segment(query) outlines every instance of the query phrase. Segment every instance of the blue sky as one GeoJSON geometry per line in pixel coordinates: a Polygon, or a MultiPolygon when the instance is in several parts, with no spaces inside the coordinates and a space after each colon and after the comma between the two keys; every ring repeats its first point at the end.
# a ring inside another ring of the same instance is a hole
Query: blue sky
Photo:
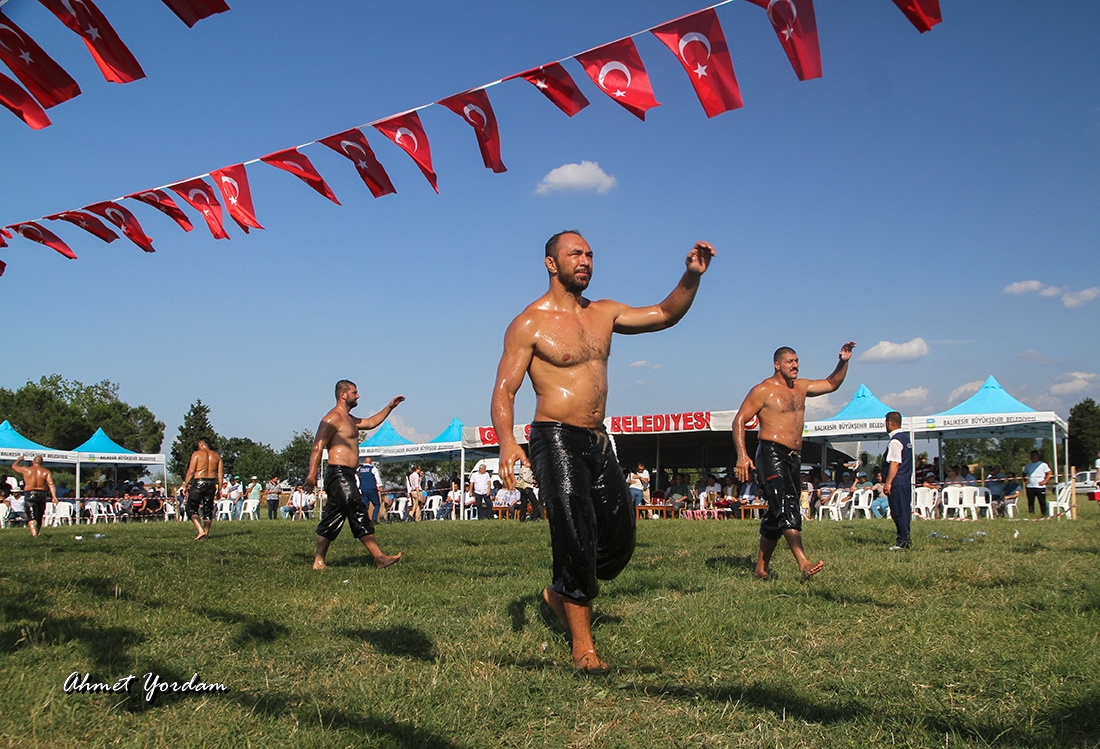
{"type": "MultiPolygon", "coordinates": [[[[85,383],[111,379],[127,403],[148,405],[166,425],[166,451],[191,403],[201,397],[218,432],[283,446],[296,430],[315,428],[340,377],[359,383],[363,416],[400,392],[407,396],[392,422],[410,440],[433,438],[455,415],[467,425],[487,424],[490,390],[507,322],[547,287],[541,245],[560,228],[581,229],[596,252],[590,295],[641,305],[657,302],[673,287],[692,242],[709,240],[719,251],[691,312],[677,327],[657,334],[616,338],[610,365],[609,415],[736,408],[749,387],[771,373],[770,354],[780,344],[798,349],[804,377],[828,375],[844,340],[859,343],[846,385],[809,413],[830,416],[865,382],[880,399],[910,415],[937,412],[968,396],[990,373],[1025,404],[1065,415],[1082,397],[1100,397],[1100,274],[1097,270],[1100,176],[1100,3],[942,2],[945,21],[922,36],[888,0],[817,1],[824,78],[799,83],[761,9],[741,1],[718,8],[746,106],[707,120],[677,60],[649,33],[636,40],[660,103],[643,123],[598,91],[574,60],[565,64],[593,104],[569,119],[523,80],[491,87],[508,172],[497,176],[482,166],[471,128],[441,106],[422,111],[441,188],[437,196],[408,157],[372,129],[366,135],[399,192],[374,200],[346,160],[318,144],[305,149],[344,205],[333,205],[288,174],[261,163],[247,167],[258,218],[267,230],[216,242],[188,206],[196,230],[186,234],[155,210],[126,200],[159,250],[148,256],[124,238],[109,246],[69,225],[48,223],[81,257],[75,262],[17,237],[0,254],[9,266],[0,286],[8,333],[0,386],[14,388],[53,371],[85,383]],[[554,170],[585,162],[580,181],[554,181],[554,170]]],[[[149,77],[126,85],[105,83],[81,42],[35,1],[11,0],[2,8],[79,81],[84,94],[49,111],[54,125],[36,132],[0,111],[0,224],[9,224],[174,182],[334,134],[625,36],[704,7],[696,0],[528,3],[230,1],[233,9],[188,29],[160,3],[98,1],[149,77]]],[[[525,385],[516,418],[530,418],[534,399],[525,385]]]]}

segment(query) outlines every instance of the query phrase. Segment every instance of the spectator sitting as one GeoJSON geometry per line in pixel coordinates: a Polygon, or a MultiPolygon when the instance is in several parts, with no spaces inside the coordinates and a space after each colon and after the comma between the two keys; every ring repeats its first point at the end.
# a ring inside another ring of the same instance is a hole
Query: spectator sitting
{"type": "Polygon", "coordinates": [[[880,468],[875,468],[874,473],[873,480],[870,487],[874,493],[871,505],[871,509],[873,517],[878,518],[887,518],[889,507],[888,497],[884,494],[884,484],[880,468]]]}
{"type": "Polygon", "coordinates": [[[994,514],[1006,515],[1006,508],[1009,503],[1015,506],[1023,490],[1021,485],[1017,479],[1015,473],[1010,471],[1006,475],[1000,502],[992,502],[994,514]]]}
{"type": "Polygon", "coordinates": [[[505,514],[510,515],[514,509],[518,509],[521,499],[521,495],[519,489],[515,488],[512,489],[502,488],[498,490],[494,502],[494,506],[505,508],[505,514]]]}
{"type": "Polygon", "coordinates": [[[673,477],[673,483],[669,487],[666,494],[667,502],[673,507],[675,514],[679,515],[680,513],[690,500],[690,495],[691,491],[689,486],[687,476],[676,472],[673,477]]]}

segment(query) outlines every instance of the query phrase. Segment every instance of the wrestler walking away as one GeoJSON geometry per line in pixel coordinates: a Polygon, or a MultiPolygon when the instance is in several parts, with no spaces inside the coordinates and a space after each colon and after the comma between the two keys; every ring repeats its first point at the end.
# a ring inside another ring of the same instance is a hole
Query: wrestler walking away
{"type": "Polygon", "coordinates": [[[200,438],[197,443],[197,449],[193,452],[183,484],[188,487],[186,511],[196,529],[197,534],[194,540],[203,540],[208,537],[214,514],[214,504],[220,486],[223,473],[223,464],[220,455],[211,449],[207,438],[200,438]]]}
{"type": "Polygon", "coordinates": [[[23,495],[28,528],[33,538],[39,536],[42,526],[47,495],[56,508],[58,501],[51,471],[43,466],[43,460],[40,455],[34,457],[29,467],[20,465],[24,455],[17,458],[12,465],[12,469],[23,476],[23,495]]]}
{"type": "Polygon", "coordinates": [[[739,482],[749,481],[755,468],[757,482],[768,505],[761,521],[759,554],[754,573],[757,578],[768,578],[769,563],[780,537],[785,538],[805,581],[825,567],[823,560],[813,565],[807,558],[801,541],[800,482],[801,450],[806,398],[818,396],[836,391],[844,381],[855,342],[842,345],[837,366],[825,380],[798,380],[799,362],[797,352],[785,346],[774,351],[774,374],[751,389],[738,410],[733,423],[733,437],[738,458],[735,470],[739,482]],[[755,464],[746,450],[745,424],[754,416],[759,418],[759,440],[755,464]]]}
{"type": "Polygon", "coordinates": [[[700,280],[715,253],[710,244],[698,241],[687,255],[685,271],[673,291],[660,304],[637,308],[609,300],[592,301],[582,296],[593,274],[593,251],[577,231],[565,231],[552,236],[546,244],[544,263],[549,275],[549,290],[515,317],[507,329],[491,401],[492,420],[500,443],[500,475],[509,490],[515,486],[514,463],[533,467],[545,505],[551,534],[553,582],[541,595],[571,634],[573,668],[585,673],[607,673],[609,666],[597,656],[591,630],[591,602],[599,592],[598,580],[612,580],[626,567],[635,547],[635,507],[603,424],[608,386],[607,365],[613,333],[634,334],[670,328],[684,316],[694,300],[700,280]],[[536,409],[530,432],[530,460],[514,438],[514,400],[526,374],[536,394],[536,409]]]}
{"type": "Polygon", "coordinates": [[[345,522],[348,522],[352,533],[367,549],[378,568],[385,568],[397,562],[402,555],[389,556],[383,553],[376,541],[374,524],[368,515],[357,482],[359,431],[372,429],[380,425],[397,406],[405,400],[404,396],[395,396],[385,408],[368,418],[361,419],[349,413],[358,405],[359,396],[356,385],[348,380],[340,380],[335,387],[336,405],[320,422],[311,454],[308,474],[302,486],[308,494],[315,488],[324,451],[328,449],[328,464],[324,478],[324,489],[328,497],[317,529],[316,550],[312,569],[324,569],[326,556],[331,542],[339,535],[345,522]]]}

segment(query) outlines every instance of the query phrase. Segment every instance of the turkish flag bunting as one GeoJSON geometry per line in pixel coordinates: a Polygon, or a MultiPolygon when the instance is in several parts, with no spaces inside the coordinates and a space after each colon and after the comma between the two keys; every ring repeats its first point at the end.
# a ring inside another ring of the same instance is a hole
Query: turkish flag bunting
{"type": "Polygon", "coordinates": [[[812,0],[748,0],[750,2],[766,9],[768,17],[799,79],[803,81],[822,77],[821,58],[814,9],[812,0]]]}
{"type": "Polygon", "coordinates": [[[169,195],[162,190],[148,190],[131,194],[125,197],[139,201],[153,207],[169,216],[186,232],[193,230],[193,225],[186,215],[169,195]]]}
{"type": "Polygon", "coordinates": [[[51,247],[61,254],[70,259],[77,259],[75,253],[57,236],[34,221],[10,225],[8,228],[27,239],[51,247]]]}
{"type": "Polygon", "coordinates": [[[101,12],[91,0],[38,0],[69,28],[82,37],[106,80],[117,83],[124,83],[144,78],[145,74],[140,65],[101,12]]]}
{"type": "Polygon", "coordinates": [[[893,0],[898,7],[921,33],[931,30],[933,26],[941,22],[942,18],[939,0],[893,0]]]}
{"type": "Polygon", "coordinates": [[[231,239],[224,228],[221,206],[217,199],[213,189],[210,185],[200,178],[196,178],[167,186],[202,214],[214,239],[231,239]]]}
{"type": "Polygon", "coordinates": [[[37,43],[0,11],[0,58],[9,68],[44,108],[49,108],[80,94],[80,88],[64,69],[45,53],[37,43]]]}
{"type": "Polygon", "coordinates": [[[146,235],[136,217],[125,207],[112,201],[105,201],[85,206],[84,210],[92,212],[105,218],[112,223],[122,229],[125,235],[145,252],[155,252],[151,238],[146,235]]]}
{"type": "MultiPolygon", "coordinates": [[[[0,277],[2,277],[6,269],[6,263],[2,261],[0,261],[0,277]]],[[[3,244],[0,244],[0,247],[5,246],[7,246],[3,244]]]]}
{"type": "Polygon", "coordinates": [[[356,128],[352,129],[323,138],[319,142],[351,160],[361,178],[376,198],[396,192],[388,175],[376,157],[362,132],[356,128]]]}
{"type": "Polygon", "coordinates": [[[228,4],[222,0],[162,0],[188,27],[193,27],[198,21],[215,14],[230,10],[228,4]]]}
{"type": "Polygon", "coordinates": [[[697,95],[709,118],[733,109],[741,108],[743,104],[726,41],[717,15],[713,9],[707,9],[665,24],[653,30],[653,34],[675,54],[687,72],[697,95]]]}
{"type": "Polygon", "coordinates": [[[409,113],[397,116],[373,126],[410,155],[434,189],[438,194],[437,176],[434,172],[431,159],[430,145],[418,114],[414,111],[409,113]]]}
{"type": "Polygon", "coordinates": [[[584,108],[590,103],[566,70],[561,64],[555,62],[508,77],[503,80],[520,77],[526,80],[540,90],[544,95],[564,112],[571,117],[584,108]]]}
{"type": "Polygon", "coordinates": [[[500,141],[497,121],[485,89],[478,89],[446,98],[438,102],[460,116],[474,128],[485,167],[491,169],[497,174],[507,171],[501,159],[500,150],[500,141]]]}
{"type": "Polygon", "coordinates": [[[50,220],[62,220],[73,224],[87,231],[105,242],[109,243],[118,239],[118,235],[95,216],[89,213],[81,211],[68,211],[44,217],[50,220]]]}
{"type": "Polygon", "coordinates": [[[307,157],[293,148],[277,152],[261,157],[261,161],[288,172],[298,177],[304,181],[319,193],[340,206],[340,202],[336,197],[331,189],[307,157]]]}
{"type": "Polygon", "coordinates": [[[243,164],[236,164],[211,172],[211,176],[221,192],[229,214],[245,233],[249,233],[249,228],[263,229],[256,218],[252,200],[246,171],[243,164]]]}
{"type": "Polygon", "coordinates": [[[6,247],[8,246],[6,240],[11,238],[12,236],[11,232],[4,228],[0,228],[0,248],[6,247]]]}
{"type": "Polygon", "coordinates": [[[42,106],[26,91],[14,81],[0,73],[0,104],[8,109],[33,129],[41,129],[49,126],[51,122],[42,106]]]}
{"type": "Polygon", "coordinates": [[[626,38],[577,55],[576,59],[583,65],[587,74],[609,97],[644,121],[646,110],[660,105],[655,99],[645,68],[633,39],[626,38]]]}

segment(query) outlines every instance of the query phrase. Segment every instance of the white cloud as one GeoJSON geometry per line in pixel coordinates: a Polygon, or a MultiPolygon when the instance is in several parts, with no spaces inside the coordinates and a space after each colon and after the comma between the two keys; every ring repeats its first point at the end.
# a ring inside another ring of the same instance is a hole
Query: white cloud
{"type": "Polygon", "coordinates": [[[630,367],[634,368],[654,370],[659,370],[663,368],[663,364],[655,364],[645,360],[640,360],[631,363],[630,367]]]}
{"type": "Polygon", "coordinates": [[[952,403],[962,400],[977,392],[985,382],[979,379],[978,381],[969,382],[962,385],[953,390],[948,397],[947,402],[952,403]]]}
{"type": "Polygon", "coordinates": [[[545,176],[536,188],[536,194],[545,195],[553,192],[570,191],[576,192],[589,191],[595,191],[600,194],[605,194],[617,185],[617,179],[605,173],[596,162],[586,160],[579,163],[572,163],[563,165],[552,170],[545,176]]]}
{"type": "Polygon", "coordinates": [[[1027,281],[1015,282],[1006,286],[1001,293],[1005,294],[1020,295],[1030,293],[1040,292],[1049,287],[1037,280],[1031,280],[1027,281]]]}
{"type": "Polygon", "coordinates": [[[1068,308],[1077,308],[1085,305],[1095,300],[1100,297],[1100,287],[1092,287],[1081,291],[1073,292],[1067,291],[1062,297],[1063,305],[1068,308]]]}
{"type": "Polygon", "coordinates": [[[1098,374],[1083,372],[1070,372],[1061,376],[1065,378],[1070,378],[1067,381],[1053,384],[1050,389],[1051,393],[1058,396],[1069,395],[1073,395],[1088,391],[1094,386],[1098,374]]]}
{"type": "Polygon", "coordinates": [[[908,405],[917,405],[925,402],[929,393],[928,389],[924,387],[913,387],[898,393],[892,393],[882,397],[882,401],[888,404],[901,406],[908,405]]]}
{"type": "MultiPolygon", "coordinates": [[[[400,415],[392,412],[387,418],[391,425],[397,433],[415,443],[423,443],[427,442],[433,438],[436,434],[426,434],[417,430],[406,423],[400,415]]],[[[363,409],[364,411],[369,412],[376,409],[363,409]]],[[[439,428],[441,430],[447,425],[441,424],[439,428]]],[[[374,434],[373,430],[370,434],[374,434]]]]}
{"type": "Polygon", "coordinates": [[[1043,365],[1053,363],[1054,360],[1044,356],[1037,350],[1033,349],[1029,349],[1018,354],[1018,359],[1024,362],[1043,365]]]}
{"type": "Polygon", "coordinates": [[[889,341],[881,341],[870,348],[860,358],[865,361],[885,361],[898,362],[913,361],[929,354],[930,350],[924,338],[918,337],[906,343],[893,343],[889,341]]]}
{"type": "Polygon", "coordinates": [[[805,416],[811,420],[824,417],[831,416],[839,410],[830,400],[829,394],[823,396],[807,398],[805,402],[805,416]]]}

